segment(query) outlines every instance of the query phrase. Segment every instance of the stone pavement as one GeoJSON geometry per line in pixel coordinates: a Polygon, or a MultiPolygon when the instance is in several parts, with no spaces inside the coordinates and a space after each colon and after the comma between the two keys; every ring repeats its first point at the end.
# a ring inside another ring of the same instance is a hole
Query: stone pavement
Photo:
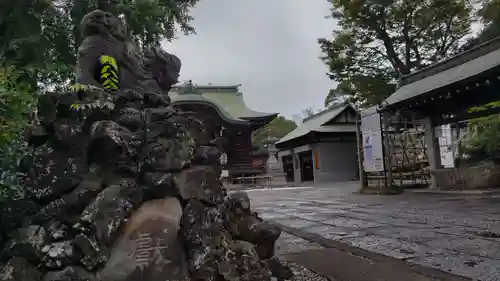
{"type": "Polygon", "coordinates": [[[309,251],[314,250],[320,250],[324,248],[319,245],[308,241],[296,236],[283,232],[280,237],[276,242],[276,255],[282,262],[286,264],[291,268],[294,273],[294,277],[289,281],[333,281],[332,278],[328,278],[318,273],[311,270],[300,263],[295,262],[289,258],[291,254],[298,254],[309,251]]]}
{"type": "Polygon", "coordinates": [[[401,195],[393,196],[362,195],[353,193],[358,187],[357,183],[338,183],[313,188],[267,189],[249,190],[248,193],[252,200],[253,209],[257,211],[265,218],[305,233],[315,234],[341,243],[427,267],[431,267],[476,280],[500,280],[500,238],[494,238],[500,231],[500,197],[493,195],[456,195],[406,193],[401,195]]]}

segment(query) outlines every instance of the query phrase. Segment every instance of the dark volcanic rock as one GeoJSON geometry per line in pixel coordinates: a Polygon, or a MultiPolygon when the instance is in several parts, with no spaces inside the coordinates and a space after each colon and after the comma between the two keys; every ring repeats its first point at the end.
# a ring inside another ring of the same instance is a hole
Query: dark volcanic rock
{"type": "Polygon", "coordinates": [[[9,241],[6,244],[0,255],[2,260],[13,257],[22,257],[28,261],[36,263],[40,261],[43,256],[42,249],[48,241],[47,233],[43,227],[38,225],[30,225],[30,226],[23,228],[17,230],[13,238],[9,241]]]}
{"type": "Polygon", "coordinates": [[[116,120],[117,123],[121,126],[128,128],[132,131],[134,131],[138,130],[143,127],[144,123],[143,116],[141,110],[133,108],[127,108],[129,107],[125,108],[122,108],[119,113],[119,115],[116,120]]]}
{"type": "Polygon", "coordinates": [[[75,251],[74,246],[72,241],[63,241],[61,242],[57,242],[47,245],[42,248],[43,257],[42,259],[42,263],[46,268],[51,269],[58,269],[64,266],[72,263],[76,261],[78,256],[75,251]]]}
{"type": "Polygon", "coordinates": [[[122,179],[119,184],[111,185],[98,194],[96,198],[82,213],[80,220],[81,224],[93,232],[97,239],[106,245],[111,245],[115,240],[118,234],[119,229],[128,217],[135,206],[136,208],[142,200],[142,192],[139,188],[134,180],[130,179],[122,179]]]}
{"type": "Polygon", "coordinates": [[[191,162],[192,155],[194,154],[194,144],[193,140],[187,137],[169,138],[159,137],[153,140],[149,140],[144,149],[144,153],[142,153],[148,157],[144,157],[145,161],[145,169],[150,171],[165,172],[179,171],[188,166],[191,162]]]}
{"type": "Polygon", "coordinates": [[[260,262],[258,255],[255,250],[253,245],[251,243],[244,241],[234,241],[231,245],[227,254],[222,262],[220,263],[219,268],[222,276],[224,276],[225,280],[232,281],[246,281],[263,280],[261,281],[271,280],[272,275],[271,272],[265,263],[260,262]]]}
{"type": "Polygon", "coordinates": [[[68,266],[63,269],[56,271],[51,271],[46,274],[42,280],[43,281],[98,281],[95,275],[88,272],[83,268],[78,266],[68,266]]]}
{"type": "Polygon", "coordinates": [[[25,130],[26,141],[34,148],[21,162],[19,169],[26,196],[3,205],[0,215],[1,228],[0,235],[0,263],[5,264],[1,272],[0,281],[133,281],[137,280],[202,281],[268,281],[274,276],[283,279],[291,277],[286,267],[273,258],[275,242],[281,231],[251,211],[250,201],[245,193],[228,194],[220,179],[220,157],[227,142],[222,124],[193,112],[181,112],[172,106],[167,93],[178,78],[181,65],[179,58],[158,48],[146,50],[144,55],[127,34],[122,21],[98,9],[86,15],[82,21],[83,42],[78,51],[76,84],[71,92],[46,93],[39,98],[37,122],[25,130]],[[115,90],[102,88],[116,83],[120,86],[115,90]]]}
{"type": "Polygon", "coordinates": [[[226,226],[233,236],[239,239],[250,242],[256,245],[256,250],[260,258],[265,259],[271,258],[274,254],[275,243],[281,234],[281,229],[278,227],[262,220],[256,213],[251,212],[250,200],[245,192],[233,192],[227,197],[225,205],[228,210],[226,218],[226,226]]]}
{"type": "Polygon", "coordinates": [[[219,149],[213,146],[198,146],[196,149],[195,154],[192,161],[193,164],[204,165],[218,165],[220,160],[219,159],[222,154],[219,149]]]}
{"type": "Polygon", "coordinates": [[[40,210],[33,219],[34,222],[43,222],[52,219],[65,220],[72,214],[78,214],[83,211],[84,208],[90,204],[103,188],[103,180],[91,176],[87,176],[79,185],[77,188],[70,193],[65,195],[61,198],[54,200],[40,210]]]}
{"type": "Polygon", "coordinates": [[[98,243],[94,238],[89,235],[82,234],[78,234],[74,239],[74,243],[77,248],[81,254],[80,263],[89,271],[93,271],[99,266],[107,262],[107,249],[103,249],[99,247],[98,243]]]}
{"type": "Polygon", "coordinates": [[[87,135],[83,133],[83,128],[78,120],[65,118],[56,120],[52,125],[53,135],[55,145],[60,149],[62,149],[72,155],[84,155],[85,150],[88,143],[87,139],[87,135]]]}
{"type": "Polygon", "coordinates": [[[38,207],[36,203],[32,200],[25,198],[20,199],[12,200],[5,203],[1,209],[0,222],[1,223],[0,232],[3,236],[8,237],[12,232],[14,230],[22,226],[23,222],[32,215],[38,211],[38,207]]]}
{"type": "Polygon", "coordinates": [[[248,197],[247,193],[243,192],[234,192],[228,195],[226,202],[226,205],[232,213],[239,215],[249,214],[251,210],[251,206],[249,197],[248,197]]]}
{"type": "Polygon", "coordinates": [[[114,167],[115,171],[121,173],[127,173],[133,175],[139,173],[137,162],[133,159],[137,159],[142,141],[142,135],[135,133],[113,121],[110,120],[96,121],[91,128],[89,150],[89,158],[91,162],[110,167],[114,167]]]}
{"type": "Polygon", "coordinates": [[[279,281],[280,280],[287,280],[291,279],[294,275],[292,270],[287,266],[282,263],[281,261],[276,258],[271,258],[263,261],[265,262],[265,263],[270,270],[273,276],[277,277],[279,281]]]}
{"type": "Polygon", "coordinates": [[[220,221],[220,215],[217,209],[208,207],[199,201],[195,200],[190,200],[184,208],[179,231],[179,235],[187,251],[191,276],[192,280],[219,280],[220,273],[219,268],[219,263],[223,261],[231,242],[231,237],[229,233],[222,228],[220,221]]]}
{"type": "Polygon", "coordinates": [[[72,158],[48,146],[44,146],[38,148],[33,154],[26,157],[23,160],[24,171],[26,175],[23,179],[23,184],[25,185],[27,197],[35,200],[48,201],[56,199],[60,196],[76,188],[81,181],[84,174],[89,170],[84,158],[72,158]]]}
{"type": "Polygon", "coordinates": [[[145,200],[162,198],[169,197],[176,197],[179,195],[179,191],[175,188],[174,177],[171,173],[157,172],[150,172],[144,174],[144,188],[143,186],[144,198],[145,200]]]}
{"type": "Polygon", "coordinates": [[[22,258],[14,257],[1,269],[0,274],[0,281],[41,281],[41,272],[32,265],[22,258]]]}
{"type": "Polygon", "coordinates": [[[46,227],[50,240],[56,242],[61,241],[68,236],[68,226],[58,221],[52,221],[48,223],[46,227]]]}
{"type": "Polygon", "coordinates": [[[27,127],[24,132],[23,136],[26,141],[30,146],[37,147],[44,144],[48,141],[50,136],[47,131],[42,125],[38,124],[32,124],[27,127]]]}
{"type": "Polygon", "coordinates": [[[176,176],[176,186],[179,190],[181,197],[185,200],[195,199],[211,205],[222,204],[227,194],[227,190],[222,184],[212,166],[196,166],[184,170],[176,176]]]}

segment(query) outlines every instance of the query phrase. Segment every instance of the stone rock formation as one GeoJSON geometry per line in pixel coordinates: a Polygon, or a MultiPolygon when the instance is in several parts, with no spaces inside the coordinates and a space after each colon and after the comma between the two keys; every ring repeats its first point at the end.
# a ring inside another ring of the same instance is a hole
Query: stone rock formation
{"type": "Polygon", "coordinates": [[[197,119],[177,111],[172,107],[166,93],[177,80],[180,69],[180,59],[159,49],[147,50],[144,56],[129,38],[121,20],[99,10],[88,14],[82,22],[84,40],[78,52],[77,86],[74,91],[45,94],[40,98],[38,112],[40,122],[27,130],[26,137],[34,151],[21,162],[20,170],[25,188],[25,197],[10,201],[0,212],[0,280],[5,281],[183,280],[258,281],[291,278],[290,271],[273,258],[275,242],[281,231],[251,211],[249,197],[244,193],[228,194],[220,179],[219,157],[222,153],[224,138],[208,131],[197,119]],[[113,87],[105,87],[102,81],[113,83],[113,87]]]}

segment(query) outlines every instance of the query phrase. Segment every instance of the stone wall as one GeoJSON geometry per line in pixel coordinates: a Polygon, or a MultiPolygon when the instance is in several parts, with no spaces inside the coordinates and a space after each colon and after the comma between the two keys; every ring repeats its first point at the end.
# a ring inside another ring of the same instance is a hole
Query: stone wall
{"type": "Polygon", "coordinates": [[[436,185],[441,189],[447,190],[458,189],[481,189],[496,188],[500,187],[500,166],[490,163],[492,164],[485,164],[478,166],[454,168],[446,168],[430,171],[432,176],[436,178],[436,185]]]}

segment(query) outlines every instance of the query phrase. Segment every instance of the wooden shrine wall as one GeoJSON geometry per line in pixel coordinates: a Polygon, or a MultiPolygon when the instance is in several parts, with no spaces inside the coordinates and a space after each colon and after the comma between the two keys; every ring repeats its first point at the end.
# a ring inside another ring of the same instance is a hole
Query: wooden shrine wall
{"type": "Polygon", "coordinates": [[[222,119],[222,118],[214,108],[210,106],[202,104],[188,104],[176,105],[174,104],[175,107],[185,112],[193,112],[196,117],[203,122],[207,129],[212,130],[217,134],[220,132],[223,126],[226,131],[224,136],[229,140],[224,150],[228,157],[228,161],[224,168],[229,170],[238,169],[252,168],[252,160],[251,130],[249,125],[242,125],[232,124],[222,119]]]}

